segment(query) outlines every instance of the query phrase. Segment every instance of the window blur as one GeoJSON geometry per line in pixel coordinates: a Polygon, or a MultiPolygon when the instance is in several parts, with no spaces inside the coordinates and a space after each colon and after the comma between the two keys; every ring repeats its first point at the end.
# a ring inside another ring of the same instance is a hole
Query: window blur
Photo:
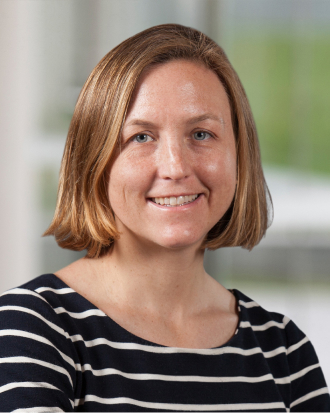
{"type": "Polygon", "coordinates": [[[156,24],[179,23],[199,29],[214,39],[223,47],[242,81],[250,101],[257,125],[265,174],[274,202],[274,222],[261,243],[251,252],[236,247],[206,253],[205,266],[209,273],[229,288],[238,288],[270,310],[284,313],[294,320],[314,343],[328,381],[330,383],[330,356],[327,350],[330,334],[325,322],[330,314],[330,15],[330,2],[326,0],[49,0],[1,0],[0,5],[0,48],[1,52],[0,79],[0,230],[0,292],[20,284],[42,273],[55,271],[85,254],[60,249],[51,237],[40,238],[51,220],[56,200],[58,173],[67,130],[78,94],[92,68],[112,48],[127,37],[156,24]]]}

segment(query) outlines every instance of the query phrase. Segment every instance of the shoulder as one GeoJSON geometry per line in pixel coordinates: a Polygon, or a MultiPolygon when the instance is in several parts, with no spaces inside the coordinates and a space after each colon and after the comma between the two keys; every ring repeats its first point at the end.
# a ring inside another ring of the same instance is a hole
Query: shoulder
{"type": "Polygon", "coordinates": [[[26,309],[27,310],[39,310],[51,314],[53,313],[52,306],[43,295],[42,292],[59,288],[55,285],[56,283],[55,276],[51,274],[47,274],[36,278],[18,287],[6,291],[0,295],[0,312],[17,310],[17,311],[26,309]]]}
{"type": "Polygon", "coordinates": [[[267,347],[266,343],[270,341],[273,344],[277,344],[282,346],[282,350],[288,355],[309,342],[307,336],[300,330],[296,324],[285,315],[267,310],[261,306],[255,301],[238,290],[233,290],[237,300],[240,314],[240,319],[239,328],[252,330],[257,336],[260,343],[265,342],[265,347],[267,347]]]}
{"type": "Polygon", "coordinates": [[[329,411],[323,409],[325,405],[330,410],[330,402],[329,393],[314,347],[307,337],[294,322],[284,315],[266,310],[256,302],[237,290],[234,290],[240,312],[239,330],[244,331],[244,336],[259,346],[272,371],[275,381],[281,386],[290,385],[291,401],[290,406],[292,411],[329,411]]]}
{"type": "Polygon", "coordinates": [[[240,318],[239,328],[252,332],[264,352],[269,352],[271,349],[273,354],[277,354],[284,353],[287,357],[292,353],[296,352],[300,349],[308,350],[311,354],[316,354],[308,338],[299,328],[296,324],[285,315],[267,310],[261,306],[255,301],[248,297],[238,290],[233,290],[239,306],[240,318]]]}
{"type": "Polygon", "coordinates": [[[59,278],[53,274],[45,274],[34,279],[18,287],[4,292],[0,297],[0,329],[12,328],[15,325],[20,325],[26,330],[40,330],[42,334],[44,328],[43,323],[68,340],[68,344],[73,342],[69,339],[71,334],[75,334],[76,327],[74,323],[81,317],[96,313],[103,313],[92,304],[74,290],[68,286],[59,278]]]}
{"type": "Polygon", "coordinates": [[[19,287],[4,292],[0,297],[0,359],[1,367],[0,384],[2,389],[0,393],[0,405],[9,411],[18,407],[23,408],[41,406],[49,408],[60,407],[68,411],[72,410],[74,397],[73,392],[76,379],[76,372],[78,359],[68,333],[56,312],[58,298],[49,301],[45,295],[47,291],[59,290],[63,293],[67,292],[67,287],[53,275],[43,275],[19,287]],[[35,406],[36,399],[38,402],[35,406]]]}
{"type": "MultiPolygon", "coordinates": [[[[39,277],[25,284],[7,291],[0,295],[0,338],[7,337],[7,341],[15,342],[15,336],[18,340],[24,338],[28,341],[29,345],[37,343],[45,344],[57,350],[61,347],[66,347],[65,352],[71,351],[70,346],[71,342],[69,334],[65,325],[58,315],[58,308],[61,308],[62,303],[61,296],[74,291],[69,288],[52,274],[48,274],[39,277]],[[56,294],[46,296],[51,292],[56,292],[56,294]]],[[[76,364],[71,360],[70,363],[73,368],[76,364]]]]}
{"type": "Polygon", "coordinates": [[[253,331],[265,331],[270,329],[275,326],[277,329],[276,331],[282,334],[290,322],[298,329],[287,316],[276,312],[272,312],[265,309],[261,306],[258,303],[241,292],[237,290],[233,290],[234,295],[235,293],[240,314],[240,323],[239,327],[244,328],[251,327],[253,331]]]}
{"type": "Polygon", "coordinates": [[[62,304],[63,296],[70,293],[75,293],[72,289],[67,287],[62,281],[52,274],[45,274],[30,281],[18,287],[9,290],[0,295],[0,315],[2,314],[0,327],[3,328],[3,323],[9,318],[8,322],[14,319],[18,314],[21,318],[28,314],[35,317],[37,319],[45,321],[54,321],[58,323],[56,315],[56,308],[62,304]],[[52,295],[48,294],[53,291],[52,295]]]}

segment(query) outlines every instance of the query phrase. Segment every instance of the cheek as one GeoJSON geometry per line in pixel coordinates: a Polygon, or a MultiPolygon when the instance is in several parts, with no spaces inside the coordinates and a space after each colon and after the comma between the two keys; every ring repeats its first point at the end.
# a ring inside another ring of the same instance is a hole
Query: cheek
{"type": "Polygon", "coordinates": [[[229,191],[233,186],[235,190],[237,176],[236,155],[230,152],[217,156],[213,156],[208,159],[204,166],[205,175],[207,176],[212,184],[216,186],[220,183],[223,188],[228,187],[229,191]]]}
{"type": "Polygon", "coordinates": [[[234,197],[236,188],[236,156],[232,154],[223,155],[220,157],[211,157],[205,166],[205,176],[208,178],[206,183],[210,191],[209,199],[211,207],[214,212],[214,218],[216,218],[216,222],[222,217],[229,207],[234,197]]]}
{"type": "Polygon", "coordinates": [[[143,192],[147,190],[149,180],[148,177],[150,173],[148,165],[140,159],[132,159],[128,156],[123,156],[119,155],[112,166],[109,176],[108,192],[111,205],[114,205],[115,202],[123,202],[129,197],[134,195],[134,194],[143,192]]]}

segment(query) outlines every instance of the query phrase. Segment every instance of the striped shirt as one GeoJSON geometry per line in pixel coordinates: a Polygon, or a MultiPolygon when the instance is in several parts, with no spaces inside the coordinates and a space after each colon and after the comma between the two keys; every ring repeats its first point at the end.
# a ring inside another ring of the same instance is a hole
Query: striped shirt
{"type": "Polygon", "coordinates": [[[39,277],[17,288],[5,292],[0,298],[0,410],[29,412],[110,411],[194,411],[202,412],[220,411],[270,411],[274,412],[305,411],[330,411],[330,400],[328,390],[313,347],[306,336],[287,317],[266,311],[256,303],[237,290],[233,290],[239,307],[239,323],[236,333],[225,345],[210,349],[189,349],[168,347],[152,343],[130,333],[51,273],[39,277]]]}

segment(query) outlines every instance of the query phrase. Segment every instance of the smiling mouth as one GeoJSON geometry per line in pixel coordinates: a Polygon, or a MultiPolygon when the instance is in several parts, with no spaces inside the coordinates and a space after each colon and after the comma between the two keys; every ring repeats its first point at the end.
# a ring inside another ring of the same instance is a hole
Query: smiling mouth
{"type": "Polygon", "coordinates": [[[163,197],[165,198],[159,197],[155,198],[151,198],[151,201],[159,205],[165,206],[168,207],[172,207],[184,205],[192,202],[198,198],[200,194],[193,194],[195,195],[190,195],[175,197],[163,197]]]}

